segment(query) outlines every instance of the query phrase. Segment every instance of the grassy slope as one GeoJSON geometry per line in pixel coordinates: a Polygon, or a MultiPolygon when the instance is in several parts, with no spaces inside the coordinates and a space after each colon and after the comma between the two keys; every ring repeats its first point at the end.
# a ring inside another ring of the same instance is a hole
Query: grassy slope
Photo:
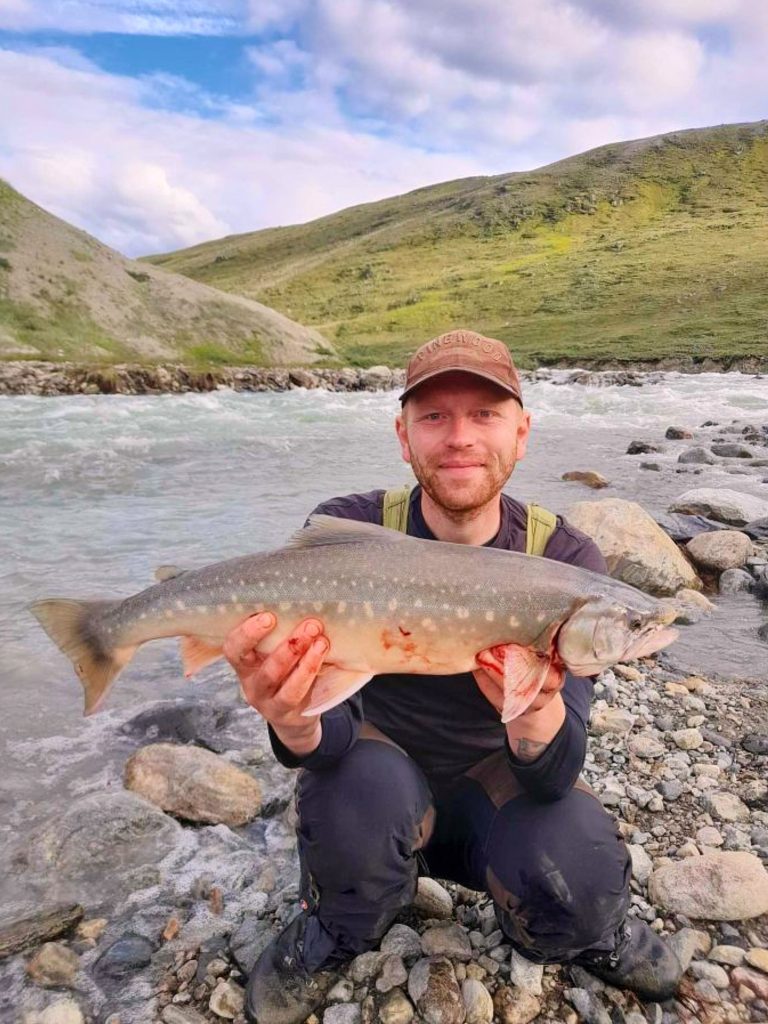
{"type": "Polygon", "coordinates": [[[252,297],[319,329],[336,344],[345,361],[356,363],[399,362],[421,340],[455,326],[469,326],[508,341],[524,366],[572,358],[582,362],[610,358],[629,361],[677,356],[726,359],[751,355],[768,356],[767,265],[768,257],[768,122],[678,132],[648,140],[606,146],[532,172],[449,182],[391,199],[354,208],[302,225],[239,235],[153,258],[152,262],[220,288],[252,297]]]}

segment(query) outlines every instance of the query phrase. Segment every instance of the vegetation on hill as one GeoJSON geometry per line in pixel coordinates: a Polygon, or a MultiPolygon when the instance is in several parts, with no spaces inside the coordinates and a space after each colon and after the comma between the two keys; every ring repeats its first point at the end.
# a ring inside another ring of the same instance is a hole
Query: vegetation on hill
{"type": "Polygon", "coordinates": [[[569,360],[578,362],[655,360],[676,357],[729,361],[750,356],[768,358],[768,121],[678,132],[653,138],[604,146],[534,171],[448,182],[391,199],[348,209],[306,224],[233,236],[155,258],[151,262],[221,289],[256,299],[319,329],[338,349],[342,362],[400,364],[415,344],[455,326],[468,326],[507,341],[523,366],[569,360]]]}
{"type": "Polygon", "coordinates": [[[0,359],[74,360],[89,363],[180,361],[201,365],[220,364],[292,365],[312,363],[333,353],[323,336],[252,300],[232,295],[158,268],[127,259],[37,206],[0,180],[0,359]]]}

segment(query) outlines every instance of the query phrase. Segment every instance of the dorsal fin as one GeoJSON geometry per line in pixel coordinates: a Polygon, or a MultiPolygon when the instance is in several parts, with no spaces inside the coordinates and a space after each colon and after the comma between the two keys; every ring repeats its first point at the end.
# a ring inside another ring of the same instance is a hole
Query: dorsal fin
{"type": "Polygon", "coordinates": [[[403,533],[374,524],[321,514],[311,515],[306,527],[296,532],[289,541],[290,547],[307,547],[368,542],[389,543],[411,542],[412,538],[403,533]]]}
{"type": "Polygon", "coordinates": [[[182,575],[186,570],[171,564],[165,564],[156,568],[154,575],[155,579],[159,582],[164,582],[182,575]]]}

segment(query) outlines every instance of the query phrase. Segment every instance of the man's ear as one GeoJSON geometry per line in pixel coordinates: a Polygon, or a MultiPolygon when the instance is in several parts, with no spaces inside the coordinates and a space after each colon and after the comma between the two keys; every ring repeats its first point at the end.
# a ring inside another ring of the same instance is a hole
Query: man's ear
{"type": "Polygon", "coordinates": [[[517,438],[516,459],[519,460],[525,456],[531,427],[531,413],[525,410],[521,412],[518,424],[517,433],[517,438]]]}
{"type": "Polygon", "coordinates": [[[408,442],[406,420],[405,412],[396,415],[395,427],[401,450],[402,457],[405,462],[410,463],[410,451],[408,442]]]}

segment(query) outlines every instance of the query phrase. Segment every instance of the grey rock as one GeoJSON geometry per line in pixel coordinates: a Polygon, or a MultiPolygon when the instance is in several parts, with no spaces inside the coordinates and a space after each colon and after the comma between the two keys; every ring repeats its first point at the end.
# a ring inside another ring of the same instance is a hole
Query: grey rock
{"type": "Polygon", "coordinates": [[[383,962],[379,976],[376,981],[376,989],[380,992],[385,993],[406,983],[408,976],[408,972],[402,958],[395,954],[390,954],[383,962]]]}
{"type": "Polygon", "coordinates": [[[189,1007],[183,1007],[172,1004],[168,1004],[163,1010],[161,1014],[161,1019],[164,1024],[207,1024],[207,1018],[194,1009],[189,1007]]]}
{"type": "Polygon", "coordinates": [[[446,956],[454,960],[469,961],[472,957],[472,950],[468,934],[465,929],[455,923],[452,922],[436,925],[425,930],[421,937],[422,950],[425,956],[446,956]]]}
{"type": "Polygon", "coordinates": [[[238,966],[246,975],[250,974],[256,960],[263,950],[277,933],[269,921],[248,915],[230,938],[230,948],[233,956],[238,966]]]}
{"type": "Polygon", "coordinates": [[[666,429],[665,436],[666,439],[674,440],[689,439],[693,437],[692,433],[684,428],[676,426],[671,426],[666,429]]]}
{"type": "Polygon", "coordinates": [[[587,1024],[612,1024],[610,1015],[597,995],[585,989],[577,988],[570,988],[564,990],[564,996],[574,1007],[578,1013],[587,1024]]]}
{"type": "Polygon", "coordinates": [[[768,501],[740,492],[725,488],[697,488],[687,491],[678,497],[668,509],[672,512],[678,512],[698,514],[735,526],[741,526],[753,520],[768,516],[768,501]]]}
{"type": "Polygon", "coordinates": [[[514,950],[511,954],[509,979],[512,984],[537,996],[542,995],[543,966],[533,963],[514,950]]]}
{"type": "Polygon", "coordinates": [[[352,962],[348,971],[349,975],[355,983],[360,984],[366,982],[378,974],[384,962],[390,954],[378,950],[374,950],[358,955],[352,962]]]}
{"type": "Polygon", "coordinates": [[[451,917],[453,912],[453,903],[450,895],[446,889],[435,880],[429,877],[419,877],[417,885],[417,892],[414,901],[414,906],[427,917],[442,919],[447,919],[451,917]]]}
{"type": "Polygon", "coordinates": [[[414,1017],[414,1008],[404,993],[397,989],[389,993],[382,1001],[379,1008],[379,1021],[383,1024],[410,1024],[414,1017]]]}
{"type": "Polygon", "coordinates": [[[682,928],[667,939],[667,944],[676,955],[685,973],[699,947],[699,939],[695,930],[691,928],[682,928]]]}
{"type": "Polygon", "coordinates": [[[658,867],[649,878],[649,899],[666,911],[684,915],[690,918],[729,921],[750,919],[768,911],[768,874],[758,858],[748,852],[712,852],[704,856],[691,858],[658,867]]]}
{"type": "Polygon", "coordinates": [[[360,1024],[361,1020],[361,1008],[359,1004],[353,1003],[336,1004],[327,1008],[324,1012],[322,1018],[323,1024],[360,1024]]]}
{"type": "Polygon", "coordinates": [[[702,803],[705,809],[716,819],[726,822],[745,822],[750,820],[750,810],[735,794],[720,792],[714,792],[703,796],[702,803]]]}
{"type": "Polygon", "coordinates": [[[660,782],[657,787],[662,797],[669,802],[673,802],[677,800],[682,796],[684,789],[683,784],[676,780],[660,782]]]}
{"type": "Polygon", "coordinates": [[[466,979],[462,984],[461,989],[462,999],[464,1004],[466,1017],[466,1024],[488,1024],[492,1021],[494,1012],[493,1001],[486,987],[478,979],[466,979]]]}
{"type": "Polygon", "coordinates": [[[143,936],[129,934],[112,943],[100,956],[93,967],[94,974],[99,978],[120,979],[148,965],[155,950],[153,943],[143,936]]]}
{"type": "Polygon", "coordinates": [[[744,736],[741,742],[742,748],[753,754],[760,755],[768,755],[768,734],[751,733],[744,736]]]}
{"type": "Polygon", "coordinates": [[[731,594],[751,591],[753,584],[753,579],[750,573],[743,569],[739,568],[729,568],[722,572],[718,581],[718,589],[720,594],[731,594]]]}
{"type": "Polygon", "coordinates": [[[627,449],[626,454],[643,454],[658,453],[663,451],[663,447],[657,444],[641,440],[632,440],[627,449]]]}
{"type": "Polygon", "coordinates": [[[666,752],[666,748],[663,742],[655,736],[647,734],[641,734],[631,737],[628,743],[628,749],[635,756],[644,759],[655,759],[663,756],[666,752]]]}
{"type": "Polygon", "coordinates": [[[465,1012],[460,990],[450,961],[444,957],[430,957],[418,961],[411,970],[408,979],[408,994],[426,1024],[463,1024],[465,1012]]]}
{"type": "Polygon", "coordinates": [[[716,443],[711,446],[712,452],[717,456],[728,458],[742,458],[749,459],[754,458],[754,454],[751,449],[741,444],[730,442],[724,443],[716,443]]]}
{"type": "Polygon", "coordinates": [[[642,885],[646,884],[651,873],[653,865],[650,857],[642,846],[632,844],[628,846],[632,864],[632,876],[642,885]]]}
{"type": "Polygon", "coordinates": [[[62,905],[44,907],[31,916],[17,917],[8,914],[0,927],[0,959],[33,945],[52,940],[64,934],[80,922],[84,915],[84,908],[79,904],[62,905]]]}
{"type": "Polygon", "coordinates": [[[683,451],[678,457],[678,463],[702,464],[713,465],[717,463],[717,458],[710,451],[703,447],[699,446],[694,446],[683,451]]]}
{"type": "Polygon", "coordinates": [[[729,978],[727,972],[719,964],[706,961],[693,961],[690,965],[689,969],[691,974],[698,979],[705,979],[711,982],[716,988],[721,989],[727,988],[729,984],[729,978]]]}
{"type": "Polygon", "coordinates": [[[742,531],[756,541],[768,541],[768,515],[747,523],[743,526],[742,531]]]}
{"type": "Polygon", "coordinates": [[[382,952],[398,955],[405,960],[412,960],[421,956],[422,952],[420,935],[414,929],[404,924],[398,923],[393,925],[381,941],[380,948],[382,952]]]}
{"type": "Polygon", "coordinates": [[[245,990],[232,979],[226,980],[220,978],[209,1000],[209,1008],[215,1015],[224,1019],[233,1020],[242,1013],[245,1001],[245,990]]]}

